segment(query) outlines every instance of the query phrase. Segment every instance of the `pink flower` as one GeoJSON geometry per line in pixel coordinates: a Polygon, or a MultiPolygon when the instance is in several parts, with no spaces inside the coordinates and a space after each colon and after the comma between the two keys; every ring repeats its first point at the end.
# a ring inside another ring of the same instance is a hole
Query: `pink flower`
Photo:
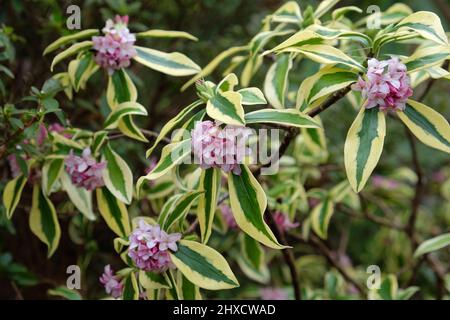
{"type": "Polygon", "coordinates": [[[53,123],[48,126],[48,130],[51,132],[55,132],[62,135],[67,138],[69,139],[73,136],[71,134],[67,133],[65,133],[66,128],[59,124],[60,123],[54,122],[56,123],[53,123]]]}
{"type": "Polygon", "coordinates": [[[274,216],[274,219],[279,228],[283,231],[287,231],[291,229],[295,228],[299,226],[299,223],[294,223],[290,221],[288,215],[283,213],[279,211],[276,211],[273,216],[274,216]]]}
{"type": "Polygon", "coordinates": [[[128,251],[128,255],[133,261],[136,267],[145,271],[162,272],[166,271],[169,268],[175,268],[170,258],[169,250],[174,252],[178,250],[177,243],[181,238],[181,234],[177,233],[167,234],[165,231],[161,230],[159,225],[151,225],[142,220],[140,220],[137,228],[132,233],[129,238],[130,243],[128,251]]]}
{"type": "Polygon", "coordinates": [[[284,289],[271,287],[266,287],[268,288],[264,288],[260,289],[260,293],[262,301],[263,300],[288,300],[288,296],[286,291],[284,289]]]}
{"type": "Polygon", "coordinates": [[[106,293],[114,298],[118,298],[122,295],[123,289],[124,288],[123,283],[121,283],[119,279],[114,273],[110,266],[111,265],[106,265],[104,269],[104,273],[102,275],[99,279],[100,282],[104,285],[106,293]]]}
{"type": "Polygon", "coordinates": [[[15,154],[11,154],[7,156],[7,158],[10,168],[12,177],[14,178],[20,175],[22,172],[19,166],[17,161],[16,157],[20,156],[15,154]]]}
{"type": "Polygon", "coordinates": [[[234,217],[231,209],[227,204],[223,203],[219,206],[223,217],[225,221],[229,228],[237,228],[237,226],[238,226],[234,217]]]}
{"type": "Polygon", "coordinates": [[[83,150],[81,157],[73,154],[73,150],[71,150],[69,156],[65,160],[66,171],[71,177],[72,182],[75,186],[84,188],[88,190],[93,190],[104,185],[102,174],[103,169],[106,167],[106,162],[98,162],[91,156],[91,152],[89,148],[83,150]]]}
{"type": "Polygon", "coordinates": [[[130,66],[130,61],[137,53],[134,44],[136,40],[135,35],[130,32],[127,26],[128,22],[128,16],[121,17],[117,15],[114,20],[108,19],[102,31],[105,35],[103,36],[94,36],[92,39],[93,43],[93,47],[97,52],[94,60],[102,67],[106,69],[110,75],[116,70],[130,66]]]}
{"type": "Polygon", "coordinates": [[[219,122],[214,123],[211,121],[204,121],[202,122],[197,122],[192,132],[192,145],[193,151],[196,161],[199,161],[201,167],[205,169],[213,167],[220,168],[227,173],[231,171],[235,174],[239,175],[241,173],[240,166],[245,156],[249,153],[249,149],[244,145],[251,132],[248,128],[242,127],[227,125],[222,129],[219,122]]]}
{"type": "Polygon", "coordinates": [[[395,57],[388,60],[382,61],[373,58],[368,61],[368,70],[366,76],[366,80],[360,77],[357,82],[352,86],[352,90],[361,91],[363,96],[366,100],[364,107],[369,109],[377,106],[384,111],[390,110],[401,111],[405,109],[407,100],[413,93],[410,83],[410,79],[406,72],[407,72],[406,66],[398,60],[399,59],[395,57]]]}
{"type": "Polygon", "coordinates": [[[38,146],[41,146],[45,141],[48,137],[48,133],[46,128],[44,124],[40,123],[39,126],[39,130],[36,138],[36,142],[38,146]]]}
{"type": "Polygon", "coordinates": [[[397,188],[401,186],[400,185],[399,182],[393,179],[387,178],[380,175],[374,175],[372,178],[372,185],[376,188],[382,188],[388,190],[392,190],[397,188]]]}

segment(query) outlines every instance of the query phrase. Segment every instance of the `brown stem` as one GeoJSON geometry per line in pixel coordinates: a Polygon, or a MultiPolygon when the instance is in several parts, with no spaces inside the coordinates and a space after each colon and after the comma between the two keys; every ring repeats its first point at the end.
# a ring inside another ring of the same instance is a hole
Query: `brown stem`
{"type": "MultiPolygon", "coordinates": [[[[295,300],[301,300],[301,293],[299,285],[299,279],[296,266],[295,265],[295,259],[291,248],[281,250],[285,261],[289,268],[291,277],[295,300]]],[[[277,239],[279,239],[280,243],[284,245],[288,245],[286,239],[284,232],[280,230],[278,226],[274,220],[272,213],[266,209],[265,216],[273,232],[277,239]]]]}
{"type": "Polygon", "coordinates": [[[289,234],[294,238],[300,241],[308,244],[322,253],[325,257],[329,263],[331,265],[337,269],[339,273],[343,276],[345,280],[352,284],[362,296],[365,292],[364,287],[355,280],[347,271],[338,260],[333,253],[324,242],[314,235],[311,235],[309,240],[305,241],[304,239],[299,236],[294,234],[289,234]]]}

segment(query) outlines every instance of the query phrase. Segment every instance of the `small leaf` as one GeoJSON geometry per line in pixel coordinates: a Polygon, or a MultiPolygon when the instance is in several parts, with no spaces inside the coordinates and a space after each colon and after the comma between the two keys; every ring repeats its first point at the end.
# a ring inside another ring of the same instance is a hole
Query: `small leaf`
{"type": "Polygon", "coordinates": [[[58,246],[61,234],[60,226],[56,214],[55,208],[49,199],[41,191],[40,186],[35,185],[33,189],[32,206],[29,218],[29,223],[31,231],[43,242],[48,246],[48,258],[50,258],[56,250],[58,246]]]}
{"type": "Polygon", "coordinates": [[[327,237],[329,222],[334,212],[334,205],[330,198],[326,197],[321,203],[315,206],[311,214],[311,224],[313,229],[321,239],[327,239],[327,237]]]}
{"type": "Polygon", "coordinates": [[[446,233],[433,238],[427,240],[420,244],[418,248],[416,250],[414,254],[414,257],[418,257],[427,253],[435,251],[443,248],[449,245],[450,245],[450,233],[446,233]]]}
{"type": "Polygon", "coordinates": [[[14,212],[20,200],[22,192],[28,178],[22,174],[11,180],[7,183],[3,192],[2,200],[6,210],[6,218],[11,219],[14,212]]]}
{"type": "Polygon", "coordinates": [[[44,51],[43,55],[45,55],[53,51],[70,42],[74,40],[91,37],[100,33],[97,29],[88,29],[66,36],[64,36],[58,39],[49,45],[48,45],[44,51]]]}
{"type": "Polygon", "coordinates": [[[183,38],[195,41],[198,41],[198,38],[188,33],[183,31],[163,30],[156,29],[152,29],[147,31],[141,32],[135,34],[137,38],[155,37],[156,38],[183,38]]]}
{"type": "Polygon", "coordinates": [[[52,72],[55,65],[61,61],[82,51],[87,50],[91,47],[92,47],[92,41],[84,41],[82,42],[73,44],[73,45],[57,55],[55,57],[53,60],[50,68],[52,72]]]}
{"type": "Polygon", "coordinates": [[[65,171],[61,176],[61,182],[64,189],[67,193],[71,201],[75,206],[84,216],[90,220],[95,220],[95,216],[93,212],[92,205],[92,192],[87,190],[84,188],[74,186],[69,176],[65,171]]]}
{"type": "Polygon", "coordinates": [[[106,186],[110,191],[113,195],[123,202],[127,204],[131,202],[132,198],[133,188],[133,178],[131,170],[127,164],[117,153],[113,151],[108,143],[102,150],[102,161],[106,161],[106,167],[103,171],[103,178],[106,186]]]}
{"type": "Polygon", "coordinates": [[[242,96],[242,102],[240,102],[244,105],[250,105],[267,104],[267,102],[265,98],[263,93],[259,89],[255,87],[250,87],[252,88],[247,88],[236,91],[242,96]]]}
{"type": "Polygon", "coordinates": [[[142,184],[147,180],[155,180],[165,174],[171,169],[178,164],[182,162],[185,158],[189,156],[191,152],[191,139],[187,139],[180,142],[173,143],[165,146],[162,151],[161,156],[159,161],[152,171],[145,176],[140,177],[137,182],[136,188],[138,194],[142,184]]]}

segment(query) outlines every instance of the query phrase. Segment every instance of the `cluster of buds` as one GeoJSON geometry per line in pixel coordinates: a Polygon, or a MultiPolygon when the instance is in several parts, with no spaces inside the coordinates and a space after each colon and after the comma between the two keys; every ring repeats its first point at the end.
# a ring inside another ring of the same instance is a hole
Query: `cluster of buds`
{"type": "Polygon", "coordinates": [[[107,20],[106,25],[101,31],[106,35],[102,36],[94,36],[92,39],[93,43],[93,47],[97,52],[95,56],[95,60],[97,64],[106,69],[110,75],[116,70],[130,66],[130,61],[137,53],[134,46],[136,39],[135,35],[130,32],[127,26],[128,24],[128,16],[121,17],[117,15],[114,20],[107,20]]]}
{"type": "Polygon", "coordinates": [[[97,162],[93,156],[92,158],[91,152],[89,148],[85,148],[82,153],[81,157],[73,154],[73,150],[71,150],[69,155],[65,158],[65,168],[66,172],[70,175],[72,182],[75,186],[84,188],[88,190],[93,190],[99,187],[104,186],[103,176],[102,172],[106,166],[106,162],[97,162]]]}
{"type": "Polygon", "coordinates": [[[140,219],[138,226],[131,234],[129,238],[130,244],[128,250],[128,255],[133,261],[136,267],[144,271],[163,272],[170,268],[175,268],[170,258],[169,251],[174,252],[178,250],[177,242],[181,239],[181,233],[175,233],[169,234],[162,230],[161,230],[159,225],[151,225],[140,219]]]}
{"type": "Polygon", "coordinates": [[[110,265],[106,265],[104,269],[104,273],[102,275],[99,279],[100,282],[104,285],[106,293],[116,299],[120,297],[122,294],[124,287],[123,283],[122,283],[117,275],[115,275],[110,265]]]}
{"type": "Polygon", "coordinates": [[[406,66],[396,58],[392,58],[388,60],[380,61],[372,57],[368,62],[368,71],[366,75],[366,80],[360,77],[357,83],[352,86],[353,90],[362,91],[362,97],[366,99],[365,108],[372,108],[377,106],[384,111],[390,110],[401,111],[405,109],[407,100],[413,93],[410,83],[410,79],[407,73],[406,66]]]}
{"type": "Polygon", "coordinates": [[[240,165],[243,161],[246,155],[250,154],[250,149],[245,145],[251,130],[247,128],[238,126],[228,125],[221,129],[219,122],[204,121],[197,122],[191,134],[192,138],[192,147],[195,158],[203,169],[212,168],[210,167],[220,168],[227,173],[231,171],[238,176],[241,172],[240,165]]]}

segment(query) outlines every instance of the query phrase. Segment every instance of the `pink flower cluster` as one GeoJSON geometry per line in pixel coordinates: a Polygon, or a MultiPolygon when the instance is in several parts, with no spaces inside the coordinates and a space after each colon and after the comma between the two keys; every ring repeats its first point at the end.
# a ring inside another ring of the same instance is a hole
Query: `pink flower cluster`
{"type": "Polygon", "coordinates": [[[106,265],[104,269],[104,273],[102,275],[99,279],[100,282],[104,285],[106,293],[114,298],[119,298],[122,294],[124,286],[122,282],[120,282],[120,280],[114,273],[110,265],[106,265]]]}
{"type": "Polygon", "coordinates": [[[295,228],[299,226],[299,223],[297,222],[295,223],[291,222],[287,214],[285,214],[279,211],[276,211],[273,216],[275,221],[279,228],[283,231],[287,231],[291,229],[295,228]]]}
{"type": "Polygon", "coordinates": [[[93,190],[104,185],[102,174],[103,169],[106,167],[106,162],[98,162],[91,156],[91,152],[89,148],[85,148],[82,153],[81,157],[73,154],[73,150],[71,150],[69,156],[65,160],[65,168],[66,172],[70,175],[73,184],[78,187],[82,187],[88,190],[93,190]]]}
{"type": "Polygon", "coordinates": [[[135,35],[130,32],[127,26],[128,24],[128,16],[121,17],[117,15],[114,20],[107,20],[106,25],[102,30],[105,35],[103,36],[94,36],[92,39],[93,43],[93,47],[97,52],[95,58],[97,64],[106,69],[110,75],[116,70],[129,66],[131,58],[138,54],[133,46],[136,40],[135,35]]]}
{"type": "Polygon", "coordinates": [[[159,225],[151,225],[142,220],[140,220],[137,228],[132,233],[129,238],[130,243],[128,251],[128,255],[133,261],[136,267],[146,271],[163,272],[170,268],[174,268],[169,254],[169,250],[174,252],[178,250],[177,243],[181,238],[181,234],[177,233],[167,234],[165,231],[161,230],[159,225]]]}
{"type": "Polygon", "coordinates": [[[250,152],[246,145],[246,140],[251,133],[250,129],[243,127],[228,125],[221,129],[219,122],[204,121],[202,122],[197,122],[191,134],[192,138],[192,146],[195,159],[203,169],[214,167],[220,168],[227,173],[231,171],[238,176],[241,172],[240,165],[243,161],[244,157],[250,152]]]}
{"type": "Polygon", "coordinates": [[[360,76],[358,82],[352,86],[352,90],[361,91],[363,98],[367,99],[365,106],[367,108],[372,108],[377,106],[384,111],[390,110],[403,111],[406,107],[405,103],[409,97],[414,93],[410,85],[410,79],[406,72],[407,72],[406,66],[398,60],[399,59],[395,57],[388,60],[380,61],[374,58],[368,60],[368,71],[366,75],[367,79],[363,80],[360,76]]]}

